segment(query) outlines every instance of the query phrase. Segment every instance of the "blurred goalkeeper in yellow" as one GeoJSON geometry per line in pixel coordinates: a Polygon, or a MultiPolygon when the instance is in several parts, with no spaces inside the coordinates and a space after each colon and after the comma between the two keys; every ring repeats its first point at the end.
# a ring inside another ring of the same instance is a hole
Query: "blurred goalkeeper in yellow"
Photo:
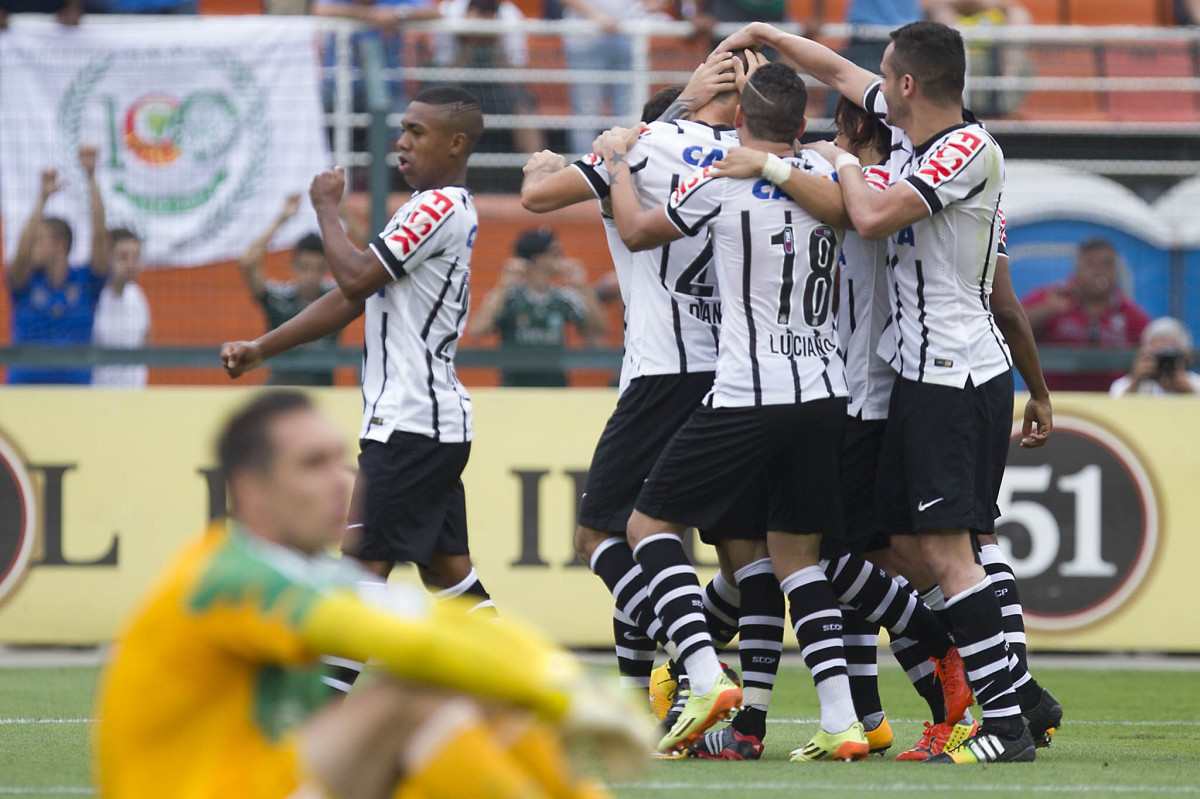
{"type": "Polygon", "coordinates": [[[573,776],[560,743],[574,735],[598,739],[604,749],[642,755],[644,745],[627,732],[631,712],[586,679],[573,657],[514,623],[465,614],[460,606],[377,586],[377,596],[356,594],[358,571],[323,554],[342,537],[351,482],[342,435],[301,393],[274,392],[261,395],[231,419],[218,441],[219,459],[229,483],[233,519],[211,528],[174,560],[126,625],[103,679],[95,750],[99,795],[106,799],[407,799],[603,796],[573,776]],[[322,681],[319,655],[378,660],[383,676],[336,703],[322,681]]]}

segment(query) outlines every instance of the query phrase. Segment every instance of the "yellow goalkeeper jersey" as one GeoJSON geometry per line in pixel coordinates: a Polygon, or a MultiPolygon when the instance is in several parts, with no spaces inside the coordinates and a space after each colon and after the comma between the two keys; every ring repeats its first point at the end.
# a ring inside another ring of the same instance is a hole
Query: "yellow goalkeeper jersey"
{"type": "Polygon", "coordinates": [[[581,666],[573,657],[517,622],[492,620],[466,613],[467,602],[434,602],[421,591],[385,590],[360,596],[351,585],[366,572],[331,558],[311,557],[264,540],[232,524],[213,526],[171,564],[123,630],[101,684],[95,757],[101,799],[283,799],[303,780],[296,745],[297,727],[327,702],[333,691],[323,684],[318,652],[361,661],[377,657],[381,668],[397,678],[497,700],[553,721],[562,718],[577,703],[581,666]]]}
{"type": "Polygon", "coordinates": [[[96,753],[100,796],[106,799],[284,797],[297,786],[294,744],[288,733],[330,699],[332,690],[323,684],[320,664],[304,637],[303,624],[320,598],[342,579],[340,567],[261,540],[233,526],[220,525],[187,548],[168,569],[122,633],[101,687],[96,753]]]}

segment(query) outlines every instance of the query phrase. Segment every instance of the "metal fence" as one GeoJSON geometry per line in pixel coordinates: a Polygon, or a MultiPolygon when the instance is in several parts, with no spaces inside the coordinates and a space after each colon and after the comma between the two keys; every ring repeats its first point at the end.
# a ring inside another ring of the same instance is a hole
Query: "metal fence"
{"type": "MultiPolygon", "coordinates": [[[[353,189],[370,193],[370,228],[381,228],[387,212],[389,191],[401,190],[389,154],[404,102],[424,86],[442,83],[494,89],[484,123],[501,134],[472,159],[472,183],[503,190],[516,187],[527,155],[516,146],[518,131],[537,131],[551,149],[572,154],[572,132],[588,142],[592,133],[615,124],[629,124],[653,90],[685,81],[713,44],[696,38],[690,23],[652,20],[623,23],[617,35],[629,58],[610,69],[581,68],[570,53],[597,32],[591,22],[527,20],[519,23],[473,20],[445,20],[407,25],[393,49],[350,21],[320,21],[327,125],[334,161],[353,170],[353,189]],[[508,37],[521,63],[480,66],[446,54],[465,37],[508,37]],[[585,86],[619,88],[592,113],[579,113],[577,89],[585,86]],[[516,97],[530,101],[520,114],[496,101],[516,97]]],[[[1098,28],[1035,26],[964,29],[972,62],[966,92],[996,113],[983,115],[998,136],[1027,137],[1034,155],[1106,174],[1167,180],[1200,172],[1200,157],[1186,157],[1200,142],[1195,134],[1200,108],[1200,29],[1098,28]],[[1077,143],[1090,136],[1097,142],[1082,150],[1077,143]],[[1066,143],[1063,153],[1041,142],[1066,143]]],[[[95,348],[0,348],[0,365],[92,365],[135,362],[161,367],[217,369],[215,347],[236,327],[239,335],[253,332],[258,313],[246,302],[235,306],[224,299],[240,290],[235,270],[226,267],[217,280],[204,269],[185,270],[176,290],[193,307],[212,314],[224,328],[205,317],[176,338],[152,337],[153,347],[137,350],[103,350],[95,348]]],[[[535,355],[540,366],[614,371],[620,364],[619,321],[605,346],[535,355]]],[[[1126,368],[1132,353],[1047,349],[1042,355],[1049,370],[1126,368]]],[[[283,355],[277,366],[300,369],[357,366],[361,355],[357,345],[283,355]]],[[[468,346],[460,352],[459,364],[497,368],[531,366],[528,353],[468,346]]],[[[817,37],[839,50],[855,43],[888,41],[889,29],[825,25],[817,37]]],[[[816,136],[830,131],[828,92],[810,80],[810,129],[816,136]]],[[[610,263],[601,242],[592,253],[575,253],[605,271],[610,263]]],[[[121,25],[130,18],[93,16],[84,25],[121,25]]],[[[735,25],[718,27],[718,37],[738,29],[735,25]]]]}
{"type": "MultiPolygon", "coordinates": [[[[1041,26],[975,26],[962,29],[969,53],[968,101],[997,134],[1075,134],[1193,136],[1200,114],[1200,30],[1193,28],[1041,26]]],[[[536,100],[536,111],[529,113],[487,113],[485,125],[503,131],[591,132],[633,120],[652,91],[669,84],[685,82],[712,43],[697,40],[690,22],[644,20],[623,23],[619,32],[629,50],[627,68],[601,71],[571,68],[573,49],[603,43],[591,21],[527,21],[462,20],[414,23],[405,29],[402,65],[384,68],[384,78],[402,94],[432,83],[455,83],[473,86],[518,88],[536,100]],[[526,63],[481,68],[438,62],[442,42],[482,36],[523,40],[526,63]],[[619,87],[629,100],[624,108],[605,107],[602,113],[580,113],[569,90],[583,86],[619,87]]],[[[340,163],[359,166],[371,163],[371,153],[355,145],[355,131],[364,130],[371,119],[355,101],[355,87],[362,78],[352,44],[355,26],[338,24],[329,27],[330,64],[327,68],[333,148],[340,163]]],[[[1103,173],[1178,175],[1197,173],[1200,167],[1191,160],[1162,158],[1146,152],[1131,158],[1115,149],[1112,158],[1083,159],[1079,165],[1103,173]]],[[[832,24],[821,27],[815,37],[837,49],[874,42],[881,48],[889,39],[890,28],[832,24]]],[[[809,115],[813,132],[831,131],[826,90],[810,78],[809,115]]],[[[527,155],[515,149],[478,153],[472,164],[478,167],[520,167],[527,155]]],[[[718,37],[737,31],[738,25],[721,25],[718,37]]],[[[399,114],[392,113],[387,123],[398,126],[399,114]]],[[[799,26],[781,26],[797,33],[799,26]]]]}

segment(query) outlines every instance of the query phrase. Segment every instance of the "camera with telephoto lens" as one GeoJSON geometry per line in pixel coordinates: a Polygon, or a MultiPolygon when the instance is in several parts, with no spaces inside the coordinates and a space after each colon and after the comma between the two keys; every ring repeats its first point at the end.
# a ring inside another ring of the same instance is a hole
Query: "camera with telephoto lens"
{"type": "Polygon", "coordinates": [[[1156,354],[1156,377],[1160,378],[1165,377],[1169,377],[1175,374],[1183,360],[1183,354],[1176,350],[1166,350],[1156,354]]]}

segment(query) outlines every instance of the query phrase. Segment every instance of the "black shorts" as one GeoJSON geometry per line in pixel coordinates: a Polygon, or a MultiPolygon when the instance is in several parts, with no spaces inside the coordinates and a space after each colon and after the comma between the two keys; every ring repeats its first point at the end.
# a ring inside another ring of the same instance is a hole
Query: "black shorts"
{"type": "Polygon", "coordinates": [[[890,547],[890,536],[880,529],[874,507],[876,479],[880,451],[887,420],[865,420],[851,416],[846,423],[843,440],[841,471],[841,493],[844,510],[844,527],[841,536],[830,535],[822,539],[822,558],[839,557],[847,552],[858,554],[890,547]]]}
{"type": "Polygon", "coordinates": [[[358,506],[353,512],[345,552],[362,560],[381,560],[428,565],[435,554],[469,555],[464,487],[460,477],[469,459],[470,443],[445,443],[414,433],[394,432],[386,443],[370,440],[360,441],[359,476],[355,491],[358,506]]]}
{"type": "Polygon", "coordinates": [[[876,508],[882,530],[894,534],[908,534],[925,530],[966,528],[990,534],[999,513],[997,501],[1005,466],[1012,423],[1014,388],[1011,369],[978,387],[969,379],[964,389],[897,379],[893,389],[876,482],[876,508]]]}
{"type": "Polygon", "coordinates": [[[700,405],[712,386],[713,371],[690,374],[654,375],[635,378],[621,395],[596,446],[579,508],[578,523],[584,527],[623,536],[638,495],[649,472],[672,437],[700,405]]]}
{"type": "Polygon", "coordinates": [[[637,499],[636,510],[663,521],[705,529],[717,527],[749,492],[762,491],[766,507],[765,530],[797,534],[828,533],[842,528],[842,509],[838,484],[843,431],[846,418],[845,398],[817,400],[800,404],[739,408],[699,408],[666,446],[637,499]]]}

